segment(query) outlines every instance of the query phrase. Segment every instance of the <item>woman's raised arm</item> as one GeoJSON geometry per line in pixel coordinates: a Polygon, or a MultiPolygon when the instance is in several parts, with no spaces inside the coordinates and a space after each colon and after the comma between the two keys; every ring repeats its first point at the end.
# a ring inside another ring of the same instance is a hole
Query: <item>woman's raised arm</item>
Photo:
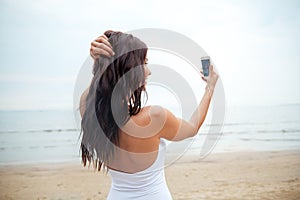
{"type": "MultiPolygon", "coordinates": [[[[95,60],[95,59],[99,58],[100,55],[104,55],[108,57],[114,55],[111,44],[109,43],[108,38],[104,35],[102,35],[98,37],[93,41],[91,42],[90,53],[91,57],[95,60]]],[[[83,93],[82,95],[81,95],[79,108],[81,116],[82,117],[85,111],[85,104],[87,95],[89,91],[89,86],[83,93]]]]}
{"type": "Polygon", "coordinates": [[[218,74],[214,71],[213,66],[210,66],[210,70],[209,77],[206,81],[202,75],[202,79],[207,82],[206,89],[201,101],[188,122],[182,119],[175,117],[171,112],[166,109],[161,110],[164,112],[161,116],[164,116],[165,120],[164,126],[162,128],[160,136],[163,138],[173,141],[177,141],[182,140],[186,138],[195,136],[199,130],[205,119],[207,114],[210,103],[218,77],[218,74]]]}

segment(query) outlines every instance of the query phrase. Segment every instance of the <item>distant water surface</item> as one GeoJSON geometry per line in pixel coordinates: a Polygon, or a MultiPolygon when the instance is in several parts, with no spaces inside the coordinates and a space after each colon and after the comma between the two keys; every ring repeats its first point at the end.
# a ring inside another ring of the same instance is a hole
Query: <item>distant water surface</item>
{"type": "MultiPolygon", "coordinates": [[[[79,142],[78,140],[80,132],[75,122],[74,115],[72,110],[42,110],[40,111],[0,111],[0,164],[26,163],[37,162],[53,162],[76,161],[80,162],[79,151],[79,142]]],[[[272,150],[287,150],[300,149],[300,105],[265,106],[239,107],[231,107],[227,109],[225,122],[222,129],[221,136],[212,152],[260,151],[272,150]]],[[[200,152],[204,141],[208,134],[214,134],[208,132],[210,126],[208,118],[198,134],[194,139],[194,141],[188,152],[196,156],[200,152]]],[[[191,141],[186,139],[182,144],[191,141]]],[[[180,143],[177,145],[180,150],[180,143]]]]}

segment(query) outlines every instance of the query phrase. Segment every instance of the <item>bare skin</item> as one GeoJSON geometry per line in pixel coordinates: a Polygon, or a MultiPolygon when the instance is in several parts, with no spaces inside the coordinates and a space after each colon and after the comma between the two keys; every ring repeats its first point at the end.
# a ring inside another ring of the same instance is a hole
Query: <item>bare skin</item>
{"type": "MultiPolygon", "coordinates": [[[[143,170],[151,165],[155,161],[160,140],[162,138],[172,141],[178,141],[195,136],[203,123],[207,114],[209,106],[218,78],[218,74],[214,71],[213,66],[210,66],[210,71],[208,79],[201,78],[207,83],[206,89],[200,102],[189,121],[176,117],[171,111],[159,106],[149,106],[142,108],[138,114],[131,117],[127,124],[120,128],[120,138],[119,142],[120,152],[118,158],[111,162],[111,168],[117,168],[117,170],[131,173],[143,170]],[[122,166],[122,169],[121,169],[117,166],[122,166]]],[[[90,54],[95,59],[101,55],[110,56],[114,54],[107,37],[103,35],[99,37],[91,43],[90,54]]],[[[80,105],[84,105],[84,104],[89,88],[87,88],[80,98],[80,105]]],[[[148,77],[151,73],[147,65],[147,58],[145,61],[145,76],[148,77]]],[[[84,106],[80,106],[80,112],[82,117],[85,110],[84,106]]]]}

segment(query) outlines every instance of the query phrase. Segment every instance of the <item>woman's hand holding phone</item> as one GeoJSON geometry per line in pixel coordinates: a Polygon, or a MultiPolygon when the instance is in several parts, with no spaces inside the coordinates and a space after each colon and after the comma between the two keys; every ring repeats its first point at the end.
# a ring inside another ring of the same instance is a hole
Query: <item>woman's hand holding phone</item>
{"type": "Polygon", "coordinates": [[[211,65],[209,71],[209,76],[207,80],[207,86],[208,86],[210,90],[214,90],[215,87],[218,79],[219,77],[219,76],[215,71],[213,65],[211,65]]]}
{"type": "Polygon", "coordinates": [[[213,65],[210,65],[209,68],[209,73],[207,77],[205,76],[204,75],[202,71],[201,70],[202,77],[201,75],[202,80],[206,82],[207,84],[206,88],[207,88],[210,93],[213,93],[215,87],[218,79],[219,77],[219,76],[215,71],[213,65]]]}

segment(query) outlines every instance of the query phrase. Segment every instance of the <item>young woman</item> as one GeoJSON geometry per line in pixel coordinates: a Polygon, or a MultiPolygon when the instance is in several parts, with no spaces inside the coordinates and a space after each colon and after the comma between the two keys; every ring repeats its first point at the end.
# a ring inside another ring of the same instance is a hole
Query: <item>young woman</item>
{"type": "Polygon", "coordinates": [[[142,93],[146,91],[146,80],[151,73],[147,65],[147,46],[140,40],[130,34],[119,32],[107,31],[91,43],[90,55],[94,58],[93,78],[90,87],[82,94],[80,104],[80,111],[82,118],[82,140],[81,147],[83,164],[93,162],[98,169],[107,169],[112,179],[112,185],[107,199],[161,199],[168,200],[173,199],[165,182],[164,169],[165,140],[176,141],[182,140],[196,135],[206,116],[218,76],[211,65],[208,79],[201,78],[207,82],[206,89],[201,101],[189,121],[184,120],[176,117],[168,110],[159,106],[150,106],[142,107],[141,102],[142,93]]]}

